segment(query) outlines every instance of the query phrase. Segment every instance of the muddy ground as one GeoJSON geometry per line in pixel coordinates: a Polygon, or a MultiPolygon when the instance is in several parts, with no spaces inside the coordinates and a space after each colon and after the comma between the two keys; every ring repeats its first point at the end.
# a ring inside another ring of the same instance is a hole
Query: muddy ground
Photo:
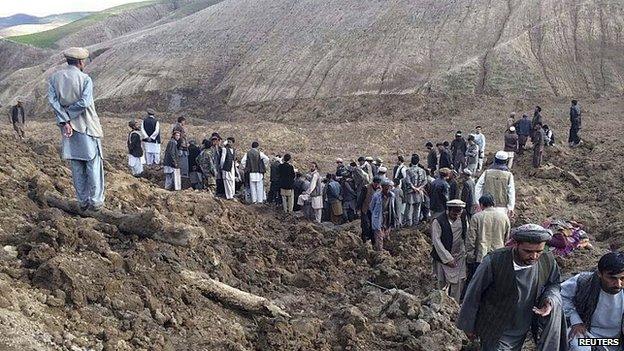
{"type": "MultiPolygon", "coordinates": [[[[70,171],[57,155],[58,133],[47,115],[27,125],[28,140],[19,144],[5,124],[0,139],[0,246],[0,350],[459,350],[467,341],[453,325],[458,306],[434,289],[429,260],[430,247],[426,233],[406,228],[393,234],[388,244],[389,255],[379,255],[360,241],[358,222],[342,226],[317,225],[283,214],[268,205],[251,206],[215,199],[200,191],[169,192],[162,190],[159,176],[139,180],[128,174],[124,150],[127,119],[132,116],[102,114],[105,133],[107,210],[133,214],[156,210],[160,221],[201,228],[200,234],[188,245],[175,245],[148,235],[140,236],[110,221],[76,216],[45,204],[44,194],[73,198],[70,171]],[[250,313],[223,304],[181,276],[182,270],[198,271],[236,288],[270,299],[290,315],[291,319],[250,313]]],[[[544,169],[536,173],[530,167],[530,154],[519,158],[515,169],[518,197],[517,224],[539,222],[551,216],[584,222],[597,248],[579,252],[559,261],[566,275],[592,267],[605,249],[623,247],[621,210],[623,142],[619,139],[621,100],[597,99],[584,105],[584,146],[573,150],[564,146],[567,104],[564,100],[543,105],[547,123],[555,126],[558,144],[546,151],[544,169]],[[563,175],[573,171],[577,178],[563,175]]],[[[416,150],[424,157],[424,141],[450,139],[455,129],[470,130],[476,123],[484,126],[492,153],[502,142],[501,129],[508,111],[529,111],[531,102],[495,103],[481,100],[464,109],[437,116],[420,115],[409,118],[362,118],[353,122],[318,122],[313,117],[294,122],[251,120],[204,122],[193,118],[190,134],[199,141],[214,131],[239,139],[239,148],[245,150],[252,140],[259,139],[266,153],[292,152],[297,166],[304,170],[306,161],[319,160],[323,172],[331,169],[334,157],[353,158],[361,154],[379,155],[389,164],[397,153],[408,154],[416,150]]]]}

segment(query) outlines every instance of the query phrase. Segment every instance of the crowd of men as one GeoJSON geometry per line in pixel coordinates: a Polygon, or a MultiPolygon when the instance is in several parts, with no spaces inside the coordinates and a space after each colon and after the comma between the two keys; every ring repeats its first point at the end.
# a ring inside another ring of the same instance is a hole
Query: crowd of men
{"type": "MultiPolygon", "coordinates": [[[[595,346],[583,346],[582,338],[593,338],[594,343],[621,341],[624,309],[624,254],[613,252],[603,255],[594,271],[581,273],[560,284],[560,271],[553,255],[545,248],[553,232],[538,225],[528,224],[512,229],[510,219],[514,217],[515,185],[512,171],[515,155],[524,153],[529,138],[533,145],[533,166],[540,167],[544,147],[554,142],[552,131],[542,123],[541,108],[536,106],[532,120],[525,115],[517,121],[511,114],[504,137],[504,149],[496,152],[491,166],[485,162],[486,141],[479,126],[466,139],[459,131],[452,142],[426,143],[426,165],[421,164],[418,152],[408,158],[398,155],[391,171],[380,158],[362,156],[346,164],[342,159],[336,159],[336,169],[322,177],[318,164],[311,161],[306,174],[294,168],[291,154],[269,157],[260,150],[258,141],[239,159],[234,137],[223,138],[216,132],[198,144],[187,136],[186,121],[182,116],[172,127],[162,162],[166,189],[181,189],[181,178],[187,178],[194,189],[208,191],[228,199],[234,199],[237,190],[250,203],[281,203],[285,212],[302,211],[306,217],[317,222],[327,220],[336,224],[360,218],[363,241],[371,241],[376,251],[383,251],[383,242],[395,228],[421,225],[431,230],[433,269],[438,285],[462,305],[456,325],[471,338],[480,338],[482,350],[521,350],[530,330],[539,350],[596,350],[595,346]],[[264,178],[268,171],[270,188],[267,195],[264,189],[264,178]]],[[[69,66],[51,75],[48,96],[63,136],[62,155],[71,165],[74,184],[81,209],[96,211],[104,206],[104,177],[101,146],[102,131],[93,101],[93,86],[90,77],[82,72],[89,53],[83,48],[70,48],[64,52],[69,66]]],[[[144,165],[160,164],[161,126],[151,108],[142,122],[129,122],[128,147],[128,164],[134,175],[141,175],[144,165]]],[[[581,116],[577,101],[573,101],[570,110],[570,147],[580,145],[581,116]]],[[[621,346],[612,343],[599,349],[611,351],[622,350],[621,346]]]]}

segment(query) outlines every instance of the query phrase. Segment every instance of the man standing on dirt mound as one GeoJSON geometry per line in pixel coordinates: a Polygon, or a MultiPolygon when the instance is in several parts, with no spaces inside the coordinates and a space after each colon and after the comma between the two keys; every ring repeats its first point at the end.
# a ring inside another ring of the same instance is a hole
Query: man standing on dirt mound
{"type": "Polygon", "coordinates": [[[155,116],[155,112],[151,107],[146,110],[148,116],[143,121],[141,127],[141,131],[144,137],[146,162],[147,166],[158,164],[160,163],[160,148],[161,142],[160,129],[160,125],[155,116]]]}
{"type": "Polygon", "coordinates": [[[463,215],[466,204],[462,200],[453,199],[446,203],[447,211],[434,218],[431,225],[431,235],[433,247],[431,254],[433,261],[433,271],[436,276],[439,289],[448,291],[449,296],[453,298],[459,303],[461,294],[466,277],[466,256],[465,241],[468,228],[468,223],[465,215],[463,215]]]}
{"type": "Polygon", "coordinates": [[[497,250],[486,256],[478,267],[468,287],[458,318],[457,325],[471,340],[479,336],[482,351],[520,351],[530,329],[539,351],[555,351],[567,349],[567,344],[560,290],[560,270],[551,252],[544,253],[545,243],[552,238],[552,232],[536,224],[527,224],[513,230],[514,246],[497,250]]]}
{"type": "Polygon", "coordinates": [[[581,110],[578,104],[577,100],[572,100],[570,110],[570,121],[571,125],[570,129],[568,142],[569,142],[570,147],[574,147],[578,146],[581,142],[579,135],[581,128],[581,110]]]}
{"type": "Polygon", "coordinates": [[[23,105],[21,99],[18,99],[16,104],[11,108],[10,117],[9,115],[14,131],[16,132],[17,136],[20,140],[23,140],[25,136],[24,128],[25,124],[25,113],[23,105]]]}
{"type": "Polygon", "coordinates": [[[74,187],[82,210],[100,210],[104,204],[104,175],[101,140],[103,133],[99,118],[95,110],[93,94],[93,84],[91,78],[83,72],[89,53],[85,48],[72,47],[62,52],[66,59],[68,66],[54,73],[49,79],[48,92],[48,100],[55,113],[57,121],[63,135],[62,144],[62,159],[71,161],[72,174],[74,187]]]}
{"type": "Polygon", "coordinates": [[[498,151],[495,155],[495,161],[493,165],[480,176],[475,187],[475,198],[481,198],[482,195],[488,193],[493,196],[498,210],[505,213],[512,219],[514,215],[515,201],[515,184],[513,175],[507,166],[508,153],[504,151],[498,151]]]}

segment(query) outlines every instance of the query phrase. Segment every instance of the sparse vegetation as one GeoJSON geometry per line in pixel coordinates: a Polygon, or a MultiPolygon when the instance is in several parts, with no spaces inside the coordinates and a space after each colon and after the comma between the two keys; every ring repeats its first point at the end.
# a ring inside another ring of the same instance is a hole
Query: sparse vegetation
{"type": "Polygon", "coordinates": [[[54,29],[32,34],[10,37],[9,39],[16,42],[43,48],[57,48],[56,42],[68,35],[72,34],[88,26],[125,11],[160,3],[167,0],[150,0],[141,2],[122,5],[101,11],[54,29]]]}

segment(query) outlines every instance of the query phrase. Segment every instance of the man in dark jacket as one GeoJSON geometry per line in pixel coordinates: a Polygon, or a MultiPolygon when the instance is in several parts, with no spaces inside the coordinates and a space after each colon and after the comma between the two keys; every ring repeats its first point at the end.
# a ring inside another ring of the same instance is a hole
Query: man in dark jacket
{"type": "Polygon", "coordinates": [[[11,121],[13,128],[17,134],[18,138],[22,141],[25,136],[24,128],[25,124],[25,114],[23,105],[21,100],[18,99],[17,104],[12,107],[10,117],[11,117],[11,121]]]}
{"type": "Polygon", "coordinates": [[[189,171],[189,175],[192,188],[196,190],[200,190],[203,189],[203,182],[201,170],[197,164],[196,160],[202,150],[197,146],[197,141],[193,139],[189,141],[188,155],[189,171]]]}
{"type": "Polygon", "coordinates": [[[523,114],[522,118],[516,123],[516,132],[518,136],[518,154],[522,155],[523,153],[528,139],[531,134],[531,121],[527,115],[523,114]]]}
{"type": "Polygon", "coordinates": [[[188,149],[189,145],[188,140],[189,135],[187,134],[186,119],[185,117],[179,117],[174,125],[172,131],[180,131],[180,138],[178,141],[179,165],[181,177],[188,178],[189,176],[189,153],[188,149]]]}
{"type": "Polygon", "coordinates": [[[527,224],[512,230],[513,246],[500,249],[492,252],[486,256],[478,267],[468,286],[457,321],[457,326],[466,333],[469,339],[480,338],[481,350],[521,350],[530,329],[538,351],[562,351],[567,349],[567,342],[560,290],[560,271],[552,253],[544,251],[545,245],[552,237],[552,232],[536,224],[527,224]]]}
{"type": "Polygon", "coordinates": [[[427,142],[426,145],[425,144],[428,153],[427,156],[427,168],[429,172],[432,176],[437,169],[438,159],[438,155],[431,142],[427,142]]]}
{"type": "Polygon", "coordinates": [[[507,153],[508,159],[507,165],[510,170],[513,166],[513,162],[515,154],[518,150],[518,141],[519,137],[515,132],[516,130],[514,126],[510,126],[504,136],[504,147],[503,151],[507,153]]]}
{"type": "Polygon", "coordinates": [[[467,142],[463,137],[461,131],[457,131],[455,135],[455,139],[452,141],[450,149],[451,151],[453,162],[453,166],[455,170],[460,171],[465,168],[466,164],[465,156],[467,148],[468,147],[467,142]]]}
{"type": "Polygon", "coordinates": [[[335,224],[342,224],[343,214],[342,201],[341,197],[342,188],[340,184],[336,179],[336,174],[329,174],[328,176],[326,190],[326,195],[331,222],[335,224]]]}
{"type": "Polygon", "coordinates": [[[357,194],[353,182],[351,178],[342,177],[340,181],[341,185],[341,194],[343,206],[343,210],[344,214],[343,217],[346,221],[351,222],[357,217],[356,208],[357,194]]]}
{"type": "Polygon", "coordinates": [[[131,170],[133,176],[138,177],[143,171],[143,162],[144,158],[143,149],[141,143],[141,136],[138,125],[136,121],[130,121],[128,124],[131,130],[128,136],[127,144],[128,150],[128,164],[131,170]]]}
{"type": "Polygon", "coordinates": [[[471,174],[473,174],[470,169],[464,169],[461,176],[461,182],[462,186],[460,198],[466,205],[465,212],[468,222],[475,213],[476,207],[476,202],[474,197],[475,191],[475,181],[471,174]]]}
{"type": "Polygon", "coordinates": [[[438,143],[437,146],[439,152],[439,156],[438,169],[445,168],[451,169],[453,168],[453,164],[451,154],[448,148],[449,143],[446,141],[443,143],[438,143]]]}
{"type": "Polygon", "coordinates": [[[291,164],[291,155],[287,153],[283,158],[283,163],[279,164],[277,171],[278,171],[278,178],[279,182],[280,192],[282,199],[283,209],[285,213],[292,213],[294,208],[294,191],[295,173],[294,168],[291,164]]]}
{"type": "Polygon", "coordinates": [[[166,149],[163,163],[165,176],[165,190],[175,190],[175,185],[176,181],[175,179],[180,177],[180,165],[178,147],[178,142],[180,139],[180,132],[176,130],[172,132],[172,137],[168,143],[166,149]]]}
{"type": "Polygon", "coordinates": [[[571,125],[570,129],[568,142],[569,142],[570,147],[574,147],[578,146],[581,142],[579,135],[581,128],[581,110],[578,104],[577,100],[572,100],[572,104],[570,108],[570,121],[571,125]]]}
{"type": "Polygon", "coordinates": [[[337,177],[342,177],[346,176],[348,172],[347,168],[344,164],[344,162],[342,158],[337,158],[336,161],[336,173],[335,173],[337,177]]]}
{"type": "Polygon", "coordinates": [[[362,233],[361,234],[362,240],[365,242],[372,239],[374,245],[374,234],[372,228],[372,214],[369,207],[373,196],[378,189],[380,189],[381,178],[377,177],[374,177],[372,183],[369,184],[361,189],[361,194],[357,200],[356,210],[360,212],[361,226],[362,233]]]}
{"type": "Polygon", "coordinates": [[[450,199],[450,187],[448,181],[451,177],[452,170],[445,168],[441,168],[438,173],[438,178],[431,183],[430,188],[430,201],[431,219],[437,218],[439,215],[443,214],[446,210],[446,204],[450,199]]]}
{"type": "Polygon", "coordinates": [[[297,203],[300,195],[307,191],[310,185],[309,179],[308,181],[305,176],[296,170],[295,171],[295,180],[293,184],[294,196],[295,202],[293,210],[298,211],[302,209],[302,206],[297,203]]]}
{"type": "Polygon", "coordinates": [[[281,155],[278,154],[271,160],[270,165],[270,186],[269,191],[267,197],[267,202],[270,203],[281,204],[279,173],[279,166],[282,161],[281,155]]]}
{"type": "Polygon", "coordinates": [[[538,169],[541,165],[543,155],[544,147],[544,140],[545,138],[541,123],[537,123],[534,130],[533,149],[533,167],[538,169]]]}

